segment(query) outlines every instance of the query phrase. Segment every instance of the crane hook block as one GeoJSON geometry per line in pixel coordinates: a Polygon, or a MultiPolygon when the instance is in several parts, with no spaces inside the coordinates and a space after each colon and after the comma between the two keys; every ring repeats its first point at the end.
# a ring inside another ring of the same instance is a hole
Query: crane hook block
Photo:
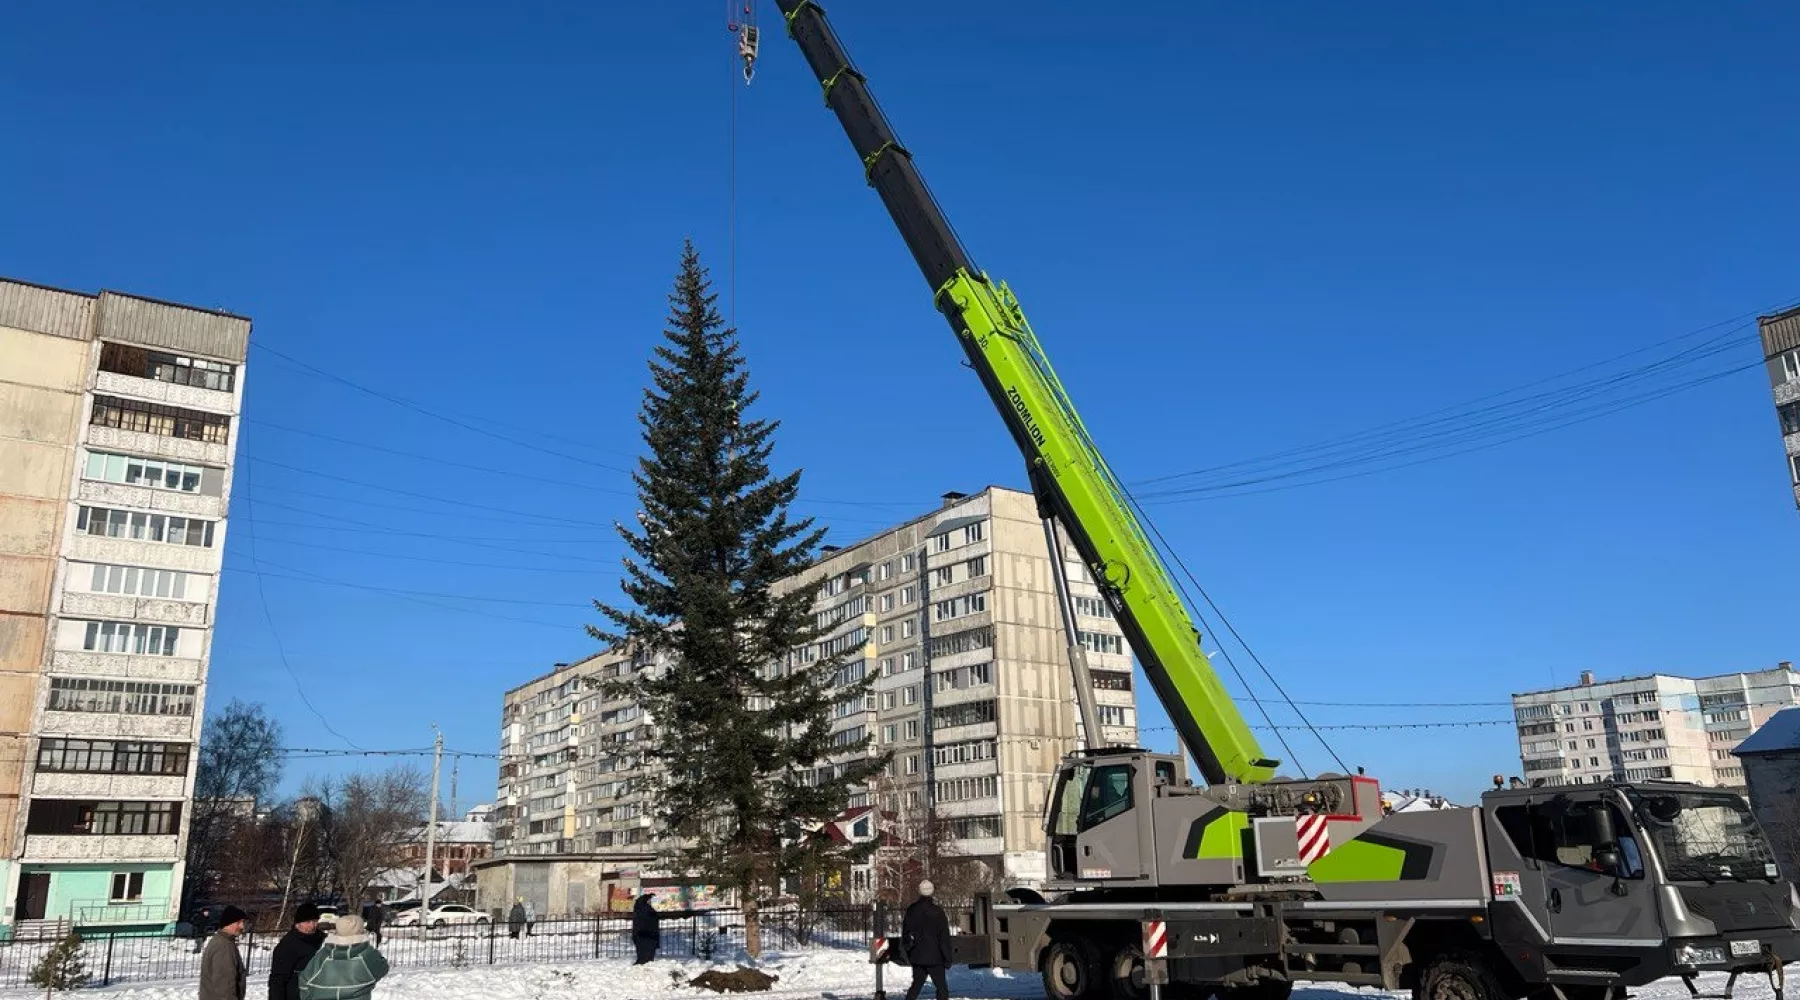
{"type": "Polygon", "coordinates": [[[739,34],[738,52],[743,62],[743,75],[747,85],[752,79],[759,48],[759,31],[755,25],[744,24],[739,34]]]}

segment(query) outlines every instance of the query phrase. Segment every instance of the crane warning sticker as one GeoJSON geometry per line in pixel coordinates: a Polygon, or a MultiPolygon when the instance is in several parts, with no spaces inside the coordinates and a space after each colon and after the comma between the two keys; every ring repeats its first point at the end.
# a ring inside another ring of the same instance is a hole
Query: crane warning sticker
{"type": "Polygon", "coordinates": [[[1519,873],[1515,872],[1495,871],[1492,876],[1492,885],[1493,897],[1497,899],[1518,898],[1521,894],[1521,879],[1519,873]]]}

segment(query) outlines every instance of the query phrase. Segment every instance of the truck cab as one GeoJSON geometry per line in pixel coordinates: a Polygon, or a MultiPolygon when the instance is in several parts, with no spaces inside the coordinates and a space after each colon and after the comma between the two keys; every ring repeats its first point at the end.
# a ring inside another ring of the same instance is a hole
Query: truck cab
{"type": "Polygon", "coordinates": [[[1484,832],[1492,895],[1490,916],[1494,942],[1525,981],[1633,987],[1661,977],[1716,971],[1759,972],[1800,959],[1800,897],[1780,875],[1768,842],[1741,797],[1729,791],[1680,783],[1624,783],[1495,790],[1483,796],[1484,832]]]}

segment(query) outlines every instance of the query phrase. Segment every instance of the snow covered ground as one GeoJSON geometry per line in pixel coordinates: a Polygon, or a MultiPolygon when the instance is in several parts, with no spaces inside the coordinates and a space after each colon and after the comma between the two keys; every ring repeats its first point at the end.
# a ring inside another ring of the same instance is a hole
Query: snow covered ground
{"type": "MultiPolygon", "coordinates": [[[[662,960],[638,968],[619,958],[539,964],[396,970],[376,989],[376,1000],[649,1000],[704,1000],[718,995],[686,986],[686,982],[708,968],[731,970],[741,963],[728,959],[709,962],[696,959],[662,960]]],[[[767,1000],[867,1000],[874,988],[873,970],[861,950],[820,949],[765,956],[756,966],[779,978],[767,1000]]],[[[950,973],[950,989],[956,1000],[1039,1000],[1043,995],[1039,978],[989,970],[956,969],[950,973]]],[[[187,980],[153,984],[133,984],[83,992],[113,1000],[192,1000],[196,983],[187,980]]],[[[1296,1000],[1396,1000],[1403,995],[1335,986],[1304,986],[1293,994],[1296,1000]]],[[[1635,991],[1639,1000],[1686,1000],[1688,993],[1679,980],[1669,979],[1635,991]]],[[[1743,1000],[1773,1000],[1766,978],[1740,980],[1736,994],[1743,1000]]],[[[889,966],[886,986],[896,1000],[902,995],[910,977],[907,969],[889,966]]],[[[34,989],[0,989],[0,1000],[23,1000],[43,995],[34,989]]],[[[1724,985],[1723,975],[1704,977],[1702,985],[1710,993],[1724,985]]],[[[260,999],[266,988],[260,980],[251,982],[249,996],[260,999]]]]}

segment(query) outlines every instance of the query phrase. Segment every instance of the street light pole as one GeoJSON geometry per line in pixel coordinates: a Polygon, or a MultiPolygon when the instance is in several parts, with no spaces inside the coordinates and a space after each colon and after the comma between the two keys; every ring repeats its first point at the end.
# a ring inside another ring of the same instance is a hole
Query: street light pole
{"type": "Polygon", "coordinates": [[[438,790],[443,749],[443,736],[434,725],[435,738],[430,793],[429,815],[426,834],[426,849],[424,863],[424,874],[420,891],[420,927],[426,926],[426,919],[430,909],[430,894],[435,845],[435,829],[438,811],[438,790]]]}

